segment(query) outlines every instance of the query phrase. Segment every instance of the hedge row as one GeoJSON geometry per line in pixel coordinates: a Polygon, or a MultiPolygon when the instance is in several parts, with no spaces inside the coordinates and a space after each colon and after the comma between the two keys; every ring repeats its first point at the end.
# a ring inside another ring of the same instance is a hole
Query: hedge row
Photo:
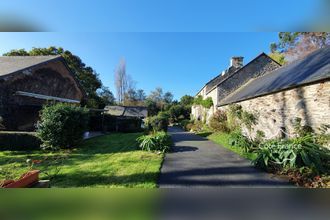
{"type": "Polygon", "coordinates": [[[119,117],[108,115],[93,115],[95,116],[90,116],[90,120],[89,127],[90,131],[96,131],[117,132],[137,132],[141,131],[141,128],[142,120],[138,118],[130,117],[119,117]]]}
{"type": "Polygon", "coordinates": [[[30,150],[36,150],[40,149],[41,141],[36,135],[35,132],[16,132],[4,131],[0,131],[0,151],[7,150],[15,150],[19,151],[30,150]]]}

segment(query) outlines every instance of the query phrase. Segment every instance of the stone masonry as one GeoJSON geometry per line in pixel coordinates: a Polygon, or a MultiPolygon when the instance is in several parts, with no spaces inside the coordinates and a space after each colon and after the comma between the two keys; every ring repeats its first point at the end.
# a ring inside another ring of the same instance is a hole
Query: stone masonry
{"type": "MultiPolygon", "coordinates": [[[[324,81],[314,84],[295,88],[243,101],[236,103],[242,106],[243,110],[253,113],[257,118],[257,124],[253,127],[251,131],[243,127],[243,132],[253,138],[256,136],[256,132],[259,130],[264,132],[265,138],[270,139],[281,136],[292,137],[294,136],[294,121],[297,117],[302,119],[302,125],[307,125],[312,127],[315,132],[319,132],[319,128],[323,125],[330,125],[330,81],[324,81]]],[[[225,110],[228,106],[222,106],[217,108],[225,110]]]]}

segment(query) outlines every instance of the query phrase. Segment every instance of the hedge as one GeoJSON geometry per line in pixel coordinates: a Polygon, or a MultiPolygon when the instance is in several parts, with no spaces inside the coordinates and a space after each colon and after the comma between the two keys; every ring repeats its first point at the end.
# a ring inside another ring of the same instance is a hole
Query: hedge
{"type": "Polygon", "coordinates": [[[71,148],[76,147],[80,144],[83,139],[83,133],[87,130],[89,117],[87,108],[82,108],[78,106],[73,105],[64,103],[58,103],[54,105],[44,106],[40,114],[40,119],[37,125],[37,136],[43,141],[42,148],[46,149],[57,150],[61,148],[71,148]]]}
{"type": "Polygon", "coordinates": [[[41,140],[37,137],[35,132],[22,132],[4,131],[0,131],[0,151],[7,150],[17,151],[32,150],[40,150],[41,140]]]}
{"type": "Polygon", "coordinates": [[[107,115],[92,115],[90,116],[89,127],[90,131],[95,131],[116,132],[137,132],[141,131],[141,128],[142,120],[138,118],[132,117],[122,117],[107,115]]]}

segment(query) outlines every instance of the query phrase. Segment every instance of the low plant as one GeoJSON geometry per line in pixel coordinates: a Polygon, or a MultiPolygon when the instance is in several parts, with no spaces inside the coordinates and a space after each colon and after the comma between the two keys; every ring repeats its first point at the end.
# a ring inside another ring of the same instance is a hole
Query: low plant
{"type": "Polygon", "coordinates": [[[153,151],[164,152],[162,153],[169,151],[171,145],[171,141],[170,137],[166,132],[162,131],[160,132],[156,132],[148,135],[144,135],[140,137],[137,138],[138,143],[140,148],[145,151],[153,151]]]}
{"type": "Polygon", "coordinates": [[[41,140],[43,142],[42,147],[43,149],[57,150],[61,148],[70,148],[75,147],[82,141],[83,137],[83,133],[86,131],[88,123],[88,110],[77,106],[66,104],[59,103],[54,105],[49,106],[45,106],[42,110],[40,116],[40,120],[37,126],[37,135],[41,140]]]}
{"type": "Polygon", "coordinates": [[[329,132],[330,128],[330,125],[326,124],[323,124],[318,128],[319,132],[318,134],[314,134],[315,138],[315,142],[320,145],[324,146],[328,146],[326,147],[330,148],[330,136],[329,132]]]}
{"type": "Polygon", "coordinates": [[[229,104],[227,111],[226,110],[227,116],[228,126],[230,130],[235,130],[239,128],[240,126],[239,119],[241,118],[242,110],[242,106],[237,104],[231,104],[230,106],[229,104]]]}
{"type": "Polygon", "coordinates": [[[302,125],[302,119],[298,117],[296,117],[295,119],[294,117],[293,123],[294,131],[297,137],[302,137],[313,134],[314,132],[312,128],[308,125],[302,125]]]}
{"type": "Polygon", "coordinates": [[[233,105],[229,105],[227,112],[229,128],[230,126],[231,130],[233,130],[238,128],[240,123],[245,125],[249,130],[251,130],[253,125],[255,125],[257,122],[257,118],[255,114],[247,111],[243,110],[242,106],[237,104],[231,104],[233,105]]]}
{"type": "Polygon", "coordinates": [[[298,138],[290,140],[274,140],[266,142],[260,146],[256,151],[258,155],[256,159],[252,162],[257,166],[264,169],[269,170],[276,170],[296,168],[307,167],[313,169],[317,173],[328,173],[330,169],[330,150],[327,149],[319,145],[314,142],[311,136],[305,136],[307,137],[298,138]]]}
{"type": "Polygon", "coordinates": [[[204,123],[202,121],[196,120],[195,120],[191,126],[191,129],[190,130],[194,132],[198,132],[197,133],[202,131],[204,127],[204,123]]]}
{"type": "Polygon", "coordinates": [[[256,134],[254,141],[259,144],[263,142],[265,137],[265,133],[263,131],[259,130],[258,131],[257,129],[256,134]]]}
{"type": "Polygon", "coordinates": [[[184,130],[189,130],[187,128],[188,124],[192,123],[191,122],[191,121],[187,119],[184,119],[180,121],[179,124],[184,130]]]}
{"type": "Polygon", "coordinates": [[[210,128],[214,131],[219,132],[226,132],[226,133],[230,131],[229,127],[228,126],[227,115],[225,111],[221,110],[217,110],[212,116],[210,119],[209,124],[210,128]]]}
{"type": "Polygon", "coordinates": [[[244,152],[251,152],[253,150],[254,146],[253,142],[243,135],[240,130],[236,130],[232,132],[231,131],[229,139],[229,143],[231,146],[235,146],[240,148],[243,149],[244,152]]]}
{"type": "Polygon", "coordinates": [[[246,111],[242,111],[242,114],[240,119],[243,124],[250,130],[252,129],[252,126],[256,124],[257,120],[256,116],[252,113],[246,111]]]}

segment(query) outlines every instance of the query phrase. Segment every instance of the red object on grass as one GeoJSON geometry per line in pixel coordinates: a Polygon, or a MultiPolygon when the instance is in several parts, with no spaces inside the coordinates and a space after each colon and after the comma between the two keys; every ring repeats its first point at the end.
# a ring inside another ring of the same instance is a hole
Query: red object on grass
{"type": "Polygon", "coordinates": [[[38,170],[31,170],[33,171],[29,171],[21,176],[18,180],[11,182],[5,185],[4,184],[4,188],[26,188],[33,185],[39,181],[39,175],[40,171],[38,170]]]}

